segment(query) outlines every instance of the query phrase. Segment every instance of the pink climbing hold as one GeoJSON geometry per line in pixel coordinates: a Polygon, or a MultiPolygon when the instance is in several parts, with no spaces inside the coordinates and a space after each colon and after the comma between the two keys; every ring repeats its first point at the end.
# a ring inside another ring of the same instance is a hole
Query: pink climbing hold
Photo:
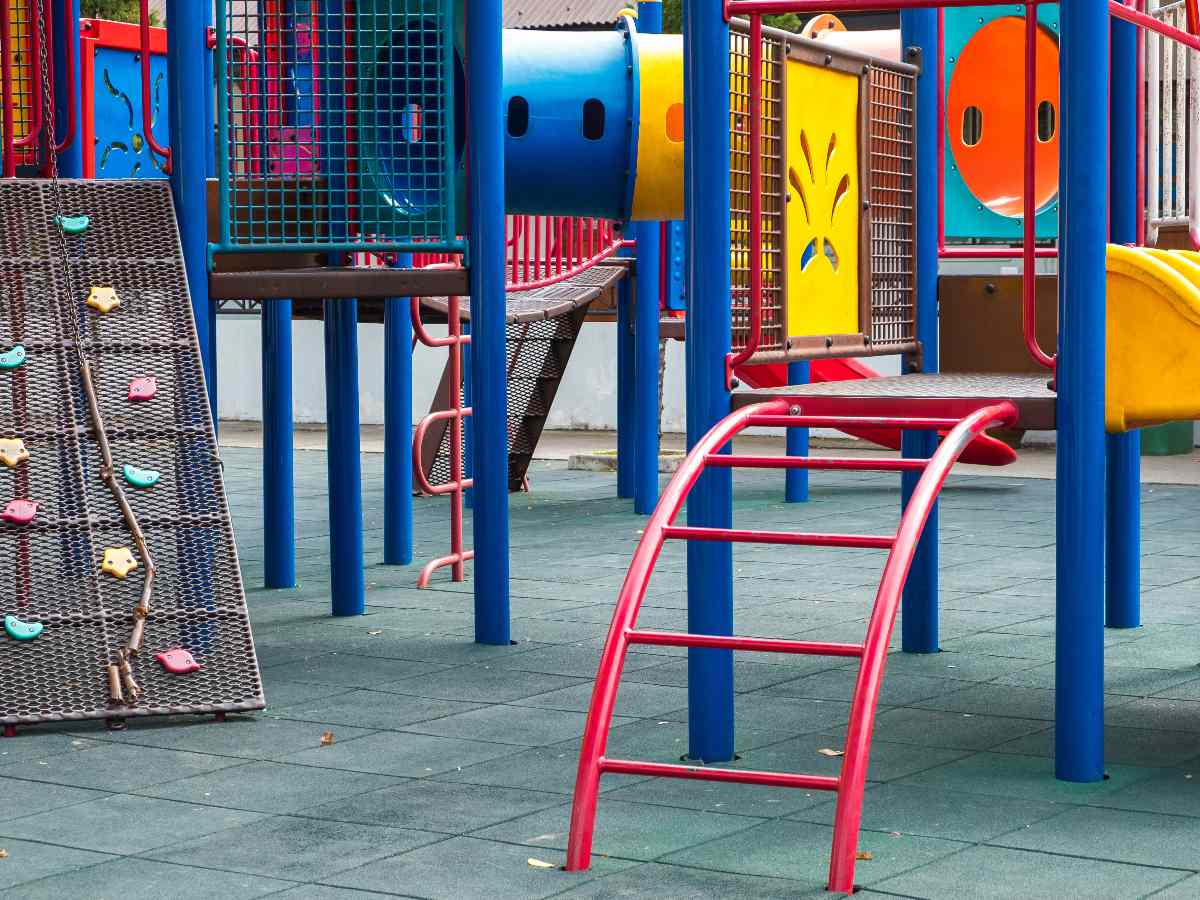
{"type": "Polygon", "coordinates": [[[20,499],[15,499],[8,502],[0,516],[3,520],[12,524],[23,525],[29,524],[35,517],[39,504],[35,501],[20,499]]]}
{"type": "Polygon", "coordinates": [[[161,664],[166,671],[175,674],[187,674],[199,671],[203,668],[194,658],[188,650],[181,648],[173,648],[156,654],[154,658],[161,664]]]}
{"type": "Polygon", "coordinates": [[[153,400],[156,395],[156,379],[152,376],[138,377],[131,380],[128,391],[128,400],[132,402],[139,402],[153,400]]]}

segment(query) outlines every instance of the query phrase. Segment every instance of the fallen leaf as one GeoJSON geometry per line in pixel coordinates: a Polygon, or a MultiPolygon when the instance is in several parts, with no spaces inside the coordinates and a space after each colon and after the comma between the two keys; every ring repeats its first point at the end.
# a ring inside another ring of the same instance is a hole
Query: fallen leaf
{"type": "Polygon", "coordinates": [[[330,730],[326,730],[321,736],[320,741],[320,746],[329,746],[333,744],[335,739],[334,733],[330,730]]]}
{"type": "Polygon", "coordinates": [[[377,636],[383,633],[382,629],[376,629],[374,630],[370,630],[366,633],[371,636],[377,636]]]}
{"type": "Polygon", "coordinates": [[[0,848],[0,860],[9,858],[9,853],[5,848],[0,848]]]}
{"type": "Polygon", "coordinates": [[[894,831],[889,833],[893,837],[898,838],[902,836],[902,832],[894,831]]]}
{"type": "Polygon", "coordinates": [[[531,857],[526,860],[530,867],[542,869],[552,869],[557,867],[552,863],[531,857]]]}
{"type": "Polygon", "coordinates": [[[856,860],[868,861],[873,860],[873,853],[866,851],[860,850],[856,852],[855,857],[856,860]]]}
{"type": "Polygon", "coordinates": [[[828,757],[839,757],[843,756],[845,751],[828,748],[820,748],[817,752],[822,755],[828,757]]]}

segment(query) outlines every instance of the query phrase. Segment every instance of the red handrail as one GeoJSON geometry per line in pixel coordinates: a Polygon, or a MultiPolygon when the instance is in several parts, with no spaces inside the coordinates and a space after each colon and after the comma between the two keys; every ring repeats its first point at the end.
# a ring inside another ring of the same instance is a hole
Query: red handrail
{"type": "MultiPolygon", "coordinates": [[[[27,8],[30,14],[29,28],[30,54],[31,62],[28,68],[30,85],[31,121],[28,133],[20,139],[14,138],[11,145],[15,148],[25,148],[36,147],[44,127],[44,100],[43,93],[44,87],[40,74],[40,69],[36,62],[40,60],[42,31],[34,20],[35,8],[32,0],[27,8]]],[[[52,30],[52,25],[48,17],[46,23],[47,30],[52,30]]]]}
{"type": "Polygon", "coordinates": [[[151,102],[151,78],[150,74],[151,42],[149,0],[140,0],[140,12],[139,23],[142,113],[142,126],[146,142],[151,151],[164,159],[163,171],[169,175],[172,170],[172,157],[171,148],[160,145],[154,135],[152,125],[151,102]]]}
{"type": "Polygon", "coordinates": [[[1022,331],[1025,345],[1035,362],[1052,371],[1056,368],[1056,358],[1046,353],[1039,344],[1037,333],[1037,278],[1035,258],[1036,224],[1036,166],[1037,92],[1036,88],[1038,20],[1037,16],[1038,4],[1035,0],[1025,5],[1024,106],[1025,127],[1023,145],[1024,182],[1023,187],[1023,208],[1022,331]]]}
{"type": "MultiPolygon", "coordinates": [[[[927,461],[892,540],[862,645],[633,630],[652,570],[666,538],[693,535],[671,524],[707,463],[739,432],[759,418],[788,415],[792,401],[780,399],[742,408],[716,424],[695,446],[671,480],[644,531],[619,594],[597,674],[584,733],[573,801],[566,864],[568,871],[589,867],[600,775],[605,772],[833,790],[838,793],[828,884],[829,890],[851,893],[871,736],[888,646],[903,589],[918,543],[942,484],[965,448],[987,428],[1013,425],[1019,416],[1015,405],[1006,401],[974,411],[953,427],[927,461]],[[604,756],[621,670],[630,645],[645,644],[862,657],[853,697],[841,774],[837,778],[612,759],[604,756]]],[[[864,546],[863,536],[849,535],[845,546],[864,546]]],[[[751,533],[731,532],[727,539],[748,539],[751,533]]],[[[777,533],[763,532],[767,543],[779,543],[777,533]]],[[[928,424],[914,418],[913,427],[928,424]]]]}
{"type": "Polygon", "coordinates": [[[11,13],[10,4],[4,0],[0,0],[0,113],[3,131],[2,137],[3,143],[0,147],[0,177],[14,177],[16,165],[15,155],[13,91],[11,65],[11,13]]]}

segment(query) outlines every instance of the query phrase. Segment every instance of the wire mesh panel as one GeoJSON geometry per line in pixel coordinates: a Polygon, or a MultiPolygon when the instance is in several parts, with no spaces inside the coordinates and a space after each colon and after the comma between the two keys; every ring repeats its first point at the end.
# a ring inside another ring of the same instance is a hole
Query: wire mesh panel
{"type": "Polygon", "coordinates": [[[870,278],[871,342],[877,350],[890,346],[912,345],[916,340],[914,255],[915,249],[914,74],[874,64],[868,70],[868,115],[869,143],[868,174],[870,221],[870,278]]]}
{"type": "MultiPolygon", "coordinates": [[[[786,47],[780,35],[764,33],[763,44],[761,153],[762,157],[762,260],[762,328],[759,351],[783,350],[785,343],[784,231],[786,191],[784,168],[783,84],[786,47]]],[[[750,332],[750,202],[752,186],[750,176],[750,45],[745,23],[735,22],[730,35],[730,91],[731,123],[730,202],[732,350],[744,349],[750,332]]]]}
{"type": "Polygon", "coordinates": [[[39,164],[41,160],[42,102],[41,92],[42,86],[39,74],[40,30],[36,25],[36,0],[0,0],[0,17],[6,18],[8,41],[0,50],[0,72],[11,95],[12,134],[4,134],[4,116],[0,116],[0,145],[9,148],[14,165],[27,166],[39,164]]]}
{"type": "Polygon", "coordinates": [[[456,0],[335,0],[226,0],[218,20],[218,89],[218,122],[221,229],[220,250],[335,250],[460,248],[456,218],[456,175],[463,148],[462,71],[454,40],[456,0]]]}
{"type": "Polygon", "coordinates": [[[53,235],[53,190],[47,181],[0,182],[0,351],[23,346],[25,362],[0,371],[0,437],[22,440],[28,459],[0,467],[0,502],[28,499],[39,504],[32,523],[0,522],[0,603],[3,613],[45,628],[29,641],[0,634],[0,724],[262,709],[263,697],[211,420],[169,187],[154,181],[62,182],[62,208],[92,217],[85,233],[66,238],[75,295],[67,301],[67,281],[53,235]],[[73,304],[118,477],[157,568],[146,618],[138,616],[148,561],[134,557],[138,567],[120,579],[102,569],[106,549],[136,548],[122,510],[101,479],[101,456],[80,377],[68,305],[73,304]],[[111,687],[110,668],[125,659],[138,690],[118,699],[111,687]],[[92,286],[114,288],[121,305],[104,314],[86,305],[92,286]],[[175,675],[156,657],[185,649],[201,669],[175,675]],[[131,400],[131,383],[152,376],[157,390],[150,400],[131,400]],[[139,653],[126,650],[138,628],[145,628],[139,653]],[[153,486],[137,487],[135,478],[155,475],[153,486]]]}

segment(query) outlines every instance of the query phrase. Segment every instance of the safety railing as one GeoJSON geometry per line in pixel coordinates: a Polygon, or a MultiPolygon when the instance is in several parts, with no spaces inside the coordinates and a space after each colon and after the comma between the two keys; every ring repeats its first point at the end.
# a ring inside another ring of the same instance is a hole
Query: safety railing
{"type": "Polygon", "coordinates": [[[140,0],[139,15],[140,62],[141,72],[142,128],[147,145],[153,153],[164,159],[163,171],[169,175],[172,170],[172,160],[171,147],[160,145],[153,132],[153,111],[151,101],[151,26],[149,6],[149,0],[140,0]]]}
{"type": "MultiPolygon", "coordinates": [[[[51,14],[51,0],[7,0],[0,3],[0,160],[0,176],[15,177],[17,164],[39,164],[43,173],[48,172],[49,160],[41,150],[40,143],[44,129],[45,94],[55,95],[54,63],[48,62],[44,80],[42,76],[41,58],[44,41],[48,60],[53,56],[55,18],[51,14]]],[[[68,100],[62,138],[55,140],[54,152],[61,154],[74,142],[78,128],[78,92],[75,81],[74,41],[68,40],[64,42],[64,68],[68,82],[64,93],[68,100]]],[[[67,34],[73,23],[71,4],[64,4],[61,26],[67,34]]]]}

